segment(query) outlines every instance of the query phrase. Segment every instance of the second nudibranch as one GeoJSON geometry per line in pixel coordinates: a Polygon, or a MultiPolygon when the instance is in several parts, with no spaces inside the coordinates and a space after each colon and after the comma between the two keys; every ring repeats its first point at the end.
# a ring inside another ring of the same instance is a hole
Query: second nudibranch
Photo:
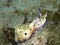
{"type": "Polygon", "coordinates": [[[29,26],[30,26],[31,29],[32,27],[38,29],[42,27],[45,23],[46,21],[47,13],[44,14],[46,15],[42,15],[40,12],[38,16],[40,17],[38,18],[32,22],[29,26]]]}

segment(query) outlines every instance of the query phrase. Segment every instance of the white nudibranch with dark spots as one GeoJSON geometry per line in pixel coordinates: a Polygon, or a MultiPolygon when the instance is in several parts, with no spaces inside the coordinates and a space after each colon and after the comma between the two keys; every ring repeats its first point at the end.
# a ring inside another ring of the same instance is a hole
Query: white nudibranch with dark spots
{"type": "Polygon", "coordinates": [[[28,25],[29,24],[25,24],[17,26],[16,25],[15,32],[15,41],[18,42],[23,42],[27,40],[33,35],[34,31],[38,30],[37,29],[42,27],[46,21],[47,13],[45,15],[41,15],[41,13],[39,13],[40,18],[38,18],[28,25]]]}
{"type": "Polygon", "coordinates": [[[29,26],[31,27],[29,28],[34,27],[37,29],[40,28],[44,25],[46,21],[47,13],[44,15],[43,16],[40,12],[38,16],[40,17],[38,18],[32,22],[29,26]]]}

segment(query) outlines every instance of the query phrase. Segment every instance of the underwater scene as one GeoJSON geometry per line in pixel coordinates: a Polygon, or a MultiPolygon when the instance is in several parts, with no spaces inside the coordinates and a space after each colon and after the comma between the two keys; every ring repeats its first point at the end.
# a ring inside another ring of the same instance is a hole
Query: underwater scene
{"type": "Polygon", "coordinates": [[[0,45],[60,45],[60,0],[0,0],[0,45]]]}

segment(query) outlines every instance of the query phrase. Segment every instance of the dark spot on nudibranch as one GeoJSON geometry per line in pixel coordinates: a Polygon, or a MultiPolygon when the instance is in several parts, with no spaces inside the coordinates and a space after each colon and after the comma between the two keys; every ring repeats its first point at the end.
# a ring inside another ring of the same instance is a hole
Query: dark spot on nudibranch
{"type": "Polygon", "coordinates": [[[39,25],[39,24],[38,23],[38,25],[39,25]]]}
{"type": "Polygon", "coordinates": [[[34,45],[34,43],[31,44],[34,45]]]}
{"type": "Polygon", "coordinates": [[[27,35],[27,33],[24,34],[27,35]]]}
{"type": "Polygon", "coordinates": [[[31,28],[30,30],[32,30],[31,28]]]}
{"type": "Polygon", "coordinates": [[[34,26],[35,26],[35,25],[34,24],[34,26]]]}
{"type": "Polygon", "coordinates": [[[19,32],[22,33],[22,31],[19,32]]]}

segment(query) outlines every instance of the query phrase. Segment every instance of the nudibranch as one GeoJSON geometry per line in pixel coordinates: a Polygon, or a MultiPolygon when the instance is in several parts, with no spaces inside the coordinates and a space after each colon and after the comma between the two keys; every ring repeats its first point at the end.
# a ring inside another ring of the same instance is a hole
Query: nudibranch
{"type": "Polygon", "coordinates": [[[29,24],[25,24],[16,26],[15,31],[15,41],[18,42],[23,42],[29,39],[31,39],[29,38],[33,35],[34,31],[35,31],[43,26],[46,21],[47,13],[44,15],[43,16],[40,12],[38,16],[40,17],[38,18],[31,23],[29,24]]]}
{"type": "Polygon", "coordinates": [[[18,42],[23,42],[29,39],[29,37],[30,39],[36,29],[34,28],[30,28],[28,24],[22,24],[24,25],[20,25],[15,28],[15,41],[18,42]]]}
{"type": "Polygon", "coordinates": [[[38,18],[32,22],[29,26],[31,27],[29,28],[34,28],[35,26],[36,29],[40,28],[44,25],[46,21],[47,13],[44,14],[46,15],[42,15],[40,12],[38,15],[38,18]]]}

